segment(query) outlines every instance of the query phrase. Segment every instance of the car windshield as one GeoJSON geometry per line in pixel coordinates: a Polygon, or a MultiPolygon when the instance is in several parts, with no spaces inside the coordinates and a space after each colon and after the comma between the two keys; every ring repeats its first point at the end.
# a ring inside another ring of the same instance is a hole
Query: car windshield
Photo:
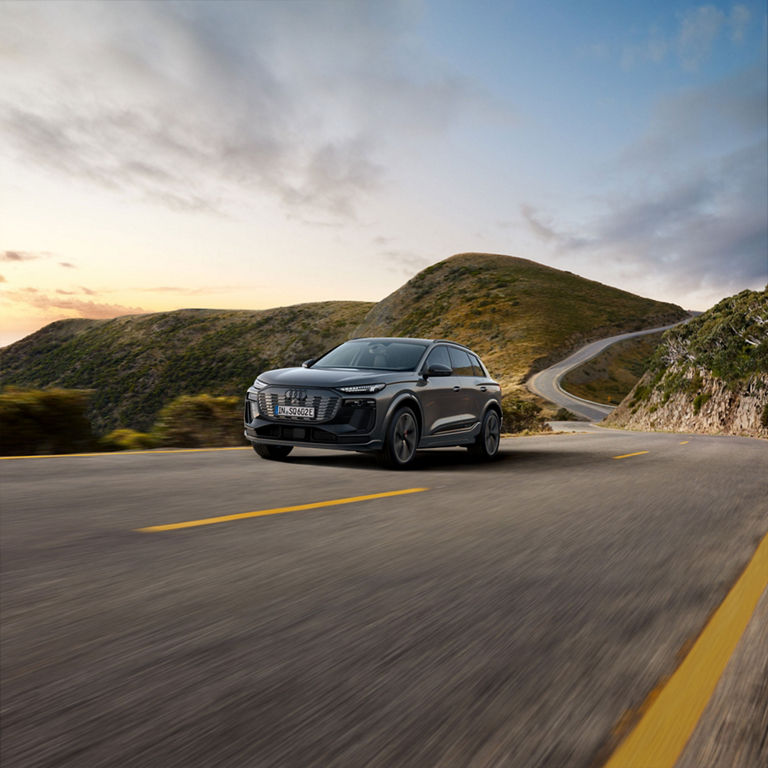
{"type": "Polygon", "coordinates": [[[344,368],[373,370],[404,371],[414,370],[428,345],[416,341],[386,340],[355,340],[347,342],[332,350],[311,366],[314,368],[344,368]]]}

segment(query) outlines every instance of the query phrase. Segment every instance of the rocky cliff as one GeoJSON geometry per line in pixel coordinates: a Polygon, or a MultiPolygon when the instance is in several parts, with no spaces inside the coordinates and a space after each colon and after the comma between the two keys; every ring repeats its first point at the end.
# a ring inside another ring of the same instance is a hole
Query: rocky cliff
{"type": "Polygon", "coordinates": [[[760,292],[746,291],[724,300],[710,310],[686,324],[665,333],[648,370],[605,424],[627,428],[738,435],[768,438],[768,290],[760,292]]]}

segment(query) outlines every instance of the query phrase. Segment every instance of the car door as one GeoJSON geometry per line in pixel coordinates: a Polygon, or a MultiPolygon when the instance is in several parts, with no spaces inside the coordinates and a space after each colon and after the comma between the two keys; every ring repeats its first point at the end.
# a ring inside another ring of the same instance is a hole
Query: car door
{"type": "MultiPolygon", "coordinates": [[[[424,436],[428,438],[455,429],[455,422],[461,409],[456,407],[456,397],[461,388],[457,377],[452,375],[427,377],[424,384],[420,386],[419,396],[422,408],[424,436]]],[[[431,350],[424,365],[424,371],[428,370],[430,365],[438,364],[452,368],[448,347],[444,345],[438,345],[431,350]]]]}
{"type": "Polygon", "coordinates": [[[470,353],[469,357],[473,367],[472,388],[472,395],[474,402],[474,411],[482,416],[486,405],[493,395],[493,392],[497,391],[498,387],[493,380],[488,377],[476,355],[470,353]]]}
{"type": "Polygon", "coordinates": [[[464,428],[471,427],[480,417],[482,411],[478,411],[473,366],[467,351],[452,346],[448,349],[453,375],[452,388],[453,392],[450,403],[450,407],[454,415],[454,420],[457,428],[464,428]]]}

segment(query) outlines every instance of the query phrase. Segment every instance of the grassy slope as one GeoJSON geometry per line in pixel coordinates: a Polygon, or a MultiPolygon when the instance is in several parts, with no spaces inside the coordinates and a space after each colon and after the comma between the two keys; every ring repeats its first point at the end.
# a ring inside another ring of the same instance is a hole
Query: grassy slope
{"type": "Polygon", "coordinates": [[[0,351],[0,384],[32,387],[92,388],[93,423],[98,433],[120,426],[148,430],[160,408],[178,395],[204,393],[241,395],[260,370],[299,363],[348,338],[372,305],[364,302],[322,302],[261,311],[196,309],[122,317],[111,320],[65,320],[54,323],[0,351]]]}
{"type": "Polygon", "coordinates": [[[566,374],[562,381],[562,386],[567,392],[583,398],[597,402],[618,405],[631,390],[641,377],[647,368],[654,351],[660,342],[662,334],[660,333],[625,340],[610,346],[597,356],[566,374]]]}
{"type": "Polygon", "coordinates": [[[662,325],[685,317],[686,313],[678,306],[654,301],[527,260],[501,255],[468,253],[454,256],[424,270],[373,308],[357,331],[357,335],[393,335],[448,338],[467,344],[481,355],[493,374],[508,386],[518,385],[531,373],[563,357],[572,350],[588,341],[622,332],[662,325]]]}
{"type": "Polygon", "coordinates": [[[94,430],[102,433],[118,426],[148,430],[160,408],[178,395],[206,392],[216,395],[241,394],[259,370],[296,364],[354,335],[394,335],[451,338],[475,348],[507,389],[518,387],[528,374],[592,339],[670,322],[686,315],[680,307],[656,302],[523,259],[489,254],[459,254],[425,270],[377,305],[359,302],[323,302],[262,311],[190,310],[122,317],[111,320],[61,320],[0,351],[0,385],[93,389],[94,430]]]}
{"type": "Polygon", "coordinates": [[[729,409],[747,391],[764,391],[768,384],[768,289],[759,292],[747,290],[723,300],[709,310],[685,324],[665,332],[642,378],[608,420],[616,424],[632,426],[635,415],[639,419],[656,413],[661,423],[669,414],[664,413],[670,401],[679,411],[680,407],[676,400],[682,397],[687,403],[687,410],[695,416],[703,405],[716,393],[718,381],[728,394],[723,396],[729,409]]]}

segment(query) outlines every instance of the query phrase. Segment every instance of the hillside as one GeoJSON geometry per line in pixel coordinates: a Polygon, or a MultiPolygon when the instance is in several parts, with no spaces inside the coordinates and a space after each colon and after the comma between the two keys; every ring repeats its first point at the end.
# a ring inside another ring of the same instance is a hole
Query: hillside
{"type": "Polygon", "coordinates": [[[609,346],[596,356],[565,374],[561,382],[563,389],[570,394],[599,403],[618,405],[632,389],[646,371],[652,356],[661,339],[662,332],[626,339],[609,346]]]}
{"type": "Polygon", "coordinates": [[[81,388],[92,390],[93,427],[99,434],[120,426],[148,430],[160,408],[181,394],[240,395],[261,369],[297,364],[352,336],[385,335],[450,338],[475,348],[509,392],[517,389],[530,372],[562,357],[577,346],[602,336],[665,324],[687,316],[680,307],[656,302],[524,259],[488,254],[459,254],[424,270],[377,305],[360,302],[323,302],[262,311],[190,309],[104,320],[69,320],[57,322],[0,351],[0,386],[81,388]]]}
{"type": "Polygon", "coordinates": [[[373,305],[363,302],[321,302],[261,311],[193,309],[121,317],[110,320],[64,320],[52,324],[0,351],[0,385],[92,389],[93,428],[101,434],[119,426],[148,430],[160,408],[178,395],[204,393],[241,395],[260,370],[299,363],[347,339],[373,305]]]}
{"type": "Polygon", "coordinates": [[[630,428],[729,434],[768,437],[768,289],[761,292],[745,291],[721,301],[714,307],[686,324],[667,331],[653,356],[648,370],[605,423],[630,428]]]}
{"type": "Polygon", "coordinates": [[[493,374],[507,386],[517,386],[534,372],[566,356],[570,351],[592,340],[615,334],[671,323],[686,317],[687,313],[678,306],[654,301],[531,261],[502,255],[467,253],[454,256],[422,271],[402,287],[373,307],[356,331],[357,335],[384,335],[449,338],[468,345],[481,355],[493,374]]]}

